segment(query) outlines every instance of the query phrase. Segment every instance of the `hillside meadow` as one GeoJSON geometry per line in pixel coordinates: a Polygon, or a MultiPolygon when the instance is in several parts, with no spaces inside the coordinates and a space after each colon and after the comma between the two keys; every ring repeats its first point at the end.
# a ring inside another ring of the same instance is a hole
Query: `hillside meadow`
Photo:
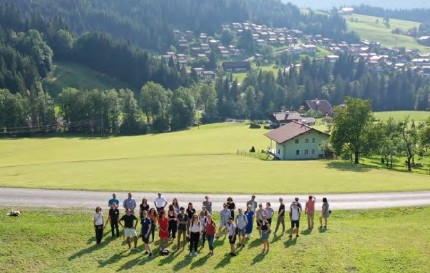
{"type": "MultiPolygon", "coordinates": [[[[318,223],[313,230],[308,230],[303,216],[301,223],[300,238],[288,239],[287,234],[277,237],[270,235],[270,250],[268,254],[262,254],[262,243],[255,228],[251,238],[239,252],[237,257],[230,257],[228,240],[222,238],[215,241],[214,257],[208,256],[208,247],[200,248],[198,257],[189,257],[187,249],[165,256],[155,255],[151,257],[142,255],[143,247],[140,239],[138,245],[138,251],[128,251],[123,237],[110,239],[110,226],[105,229],[102,245],[96,246],[92,224],[93,210],[51,209],[37,209],[27,208],[21,217],[17,218],[6,216],[7,210],[0,207],[1,230],[0,235],[0,263],[4,273],[21,272],[116,272],[130,271],[135,272],[296,272],[318,272],[322,273],[351,272],[371,272],[386,273],[408,272],[423,273],[428,272],[430,258],[428,254],[430,231],[430,207],[418,207],[378,210],[356,211],[332,211],[327,229],[318,230],[318,223]]],[[[157,248],[158,235],[152,247],[157,248]]],[[[170,248],[176,249],[176,241],[170,248]]]]}
{"type": "Polygon", "coordinates": [[[404,47],[407,49],[418,49],[423,52],[426,53],[430,52],[430,49],[416,42],[414,38],[409,36],[391,33],[392,30],[398,28],[404,31],[414,27],[418,28],[420,24],[418,22],[414,22],[402,20],[390,19],[390,28],[386,27],[383,22],[383,18],[356,14],[344,16],[347,23],[348,30],[358,33],[361,39],[364,39],[375,42],[380,42],[383,46],[390,47],[404,47]]]}
{"type": "Polygon", "coordinates": [[[131,137],[73,137],[18,139],[0,139],[0,187],[26,187],[30,188],[141,191],[231,193],[309,193],[409,191],[430,189],[429,176],[413,173],[391,171],[380,168],[372,168],[362,165],[354,165],[347,162],[322,160],[310,161],[278,161],[266,160],[266,155],[249,156],[246,152],[253,146],[259,151],[267,149],[271,141],[264,136],[266,129],[249,129],[246,123],[227,123],[206,125],[179,132],[131,137]]]}

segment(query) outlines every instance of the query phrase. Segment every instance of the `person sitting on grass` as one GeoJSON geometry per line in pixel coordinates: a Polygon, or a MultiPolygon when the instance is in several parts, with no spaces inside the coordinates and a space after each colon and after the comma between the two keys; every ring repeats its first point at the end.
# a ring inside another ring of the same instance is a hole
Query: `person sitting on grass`
{"type": "Polygon", "coordinates": [[[142,213],[141,226],[142,224],[141,234],[142,240],[144,244],[145,253],[143,254],[149,254],[149,256],[152,256],[152,252],[151,248],[149,244],[149,238],[151,230],[151,219],[146,215],[148,214],[146,210],[145,209],[142,213]]]}
{"type": "Polygon", "coordinates": [[[136,231],[136,227],[138,222],[138,218],[134,215],[132,214],[132,210],[127,208],[125,216],[124,214],[119,221],[119,223],[123,228],[124,226],[124,235],[127,239],[128,249],[131,250],[131,238],[133,238],[134,242],[134,249],[137,250],[137,244],[138,236],[136,231]],[[123,226],[122,222],[123,220],[124,224],[123,226]]]}
{"type": "Polygon", "coordinates": [[[236,225],[234,222],[234,217],[230,217],[230,220],[228,226],[229,241],[231,249],[230,255],[232,256],[236,256],[237,255],[236,252],[235,244],[236,240],[236,225]]]}
{"type": "Polygon", "coordinates": [[[299,232],[300,220],[301,210],[299,206],[297,201],[293,201],[295,202],[292,202],[289,215],[290,216],[291,224],[291,233],[289,236],[291,239],[295,228],[296,232],[296,238],[299,237],[299,232]]]}

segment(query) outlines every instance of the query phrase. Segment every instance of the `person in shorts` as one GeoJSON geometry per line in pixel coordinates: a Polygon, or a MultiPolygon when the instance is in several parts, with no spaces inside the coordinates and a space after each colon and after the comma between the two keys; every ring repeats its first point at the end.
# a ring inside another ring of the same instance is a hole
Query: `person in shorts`
{"type": "Polygon", "coordinates": [[[262,234],[261,238],[263,241],[263,254],[264,252],[268,253],[269,251],[269,236],[271,232],[271,227],[269,222],[267,219],[266,215],[264,215],[261,224],[261,230],[262,234]]]}
{"type": "Polygon", "coordinates": [[[299,237],[299,233],[300,221],[301,210],[297,201],[293,201],[291,205],[290,214],[289,212],[291,223],[291,233],[289,236],[291,239],[295,229],[296,233],[296,238],[299,237]]]}
{"type": "Polygon", "coordinates": [[[234,217],[230,217],[228,227],[228,237],[231,249],[230,255],[232,256],[236,256],[237,255],[236,252],[235,244],[236,240],[236,225],[234,221],[234,217]]]}
{"type": "Polygon", "coordinates": [[[244,214],[242,209],[240,207],[238,210],[238,214],[236,217],[237,235],[238,235],[239,243],[239,247],[242,247],[243,249],[245,242],[245,230],[247,226],[248,222],[247,216],[244,214]]]}
{"type": "Polygon", "coordinates": [[[141,234],[142,240],[144,244],[145,253],[143,254],[149,254],[149,256],[152,256],[152,253],[151,248],[149,244],[149,240],[151,229],[152,223],[151,219],[146,215],[148,214],[146,210],[145,209],[142,213],[141,226],[142,226],[141,230],[141,234]]]}
{"type": "MultiPolygon", "coordinates": [[[[220,225],[218,230],[218,234],[214,237],[218,238],[220,237],[222,232],[228,227],[230,216],[231,218],[231,212],[228,208],[228,206],[225,202],[223,205],[224,209],[220,211],[220,225]]],[[[225,231],[225,235],[227,235],[228,231],[226,229],[225,231]]]]}
{"type": "Polygon", "coordinates": [[[119,221],[119,223],[123,228],[124,226],[124,235],[127,239],[128,249],[131,250],[131,237],[132,239],[133,237],[135,250],[137,250],[137,242],[138,238],[137,236],[136,227],[138,222],[138,218],[134,215],[132,214],[132,210],[127,208],[125,216],[124,214],[119,221]],[[124,224],[121,223],[124,222],[124,224]]]}
{"type": "Polygon", "coordinates": [[[186,213],[185,214],[185,209],[184,207],[180,207],[180,212],[177,217],[178,221],[178,228],[177,245],[177,249],[178,251],[181,245],[181,236],[182,238],[182,249],[184,249],[186,244],[187,228],[187,224],[188,226],[189,219],[186,213]]]}

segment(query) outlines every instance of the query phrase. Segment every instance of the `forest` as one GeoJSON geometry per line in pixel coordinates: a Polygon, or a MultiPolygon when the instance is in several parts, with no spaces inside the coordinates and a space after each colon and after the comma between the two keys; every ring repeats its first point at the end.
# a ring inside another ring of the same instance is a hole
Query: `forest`
{"type": "MultiPolygon", "coordinates": [[[[23,0],[11,1],[7,0],[0,3],[0,128],[6,135],[52,132],[119,134],[132,134],[183,129],[199,122],[213,122],[231,118],[266,119],[272,111],[300,109],[306,99],[327,99],[334,105],[342,104],[346,96],[372,99],[372,110],[429,110],[430,85],[429,79],[408,69],[376,73],[368,70],[362,59],[356,62],[354,56],[343,54],[334,64],[310,57],[302,58],[295,67],[290,53],[283,53],[273,61],[280,65],[277,73],[252,68],[242,82],[233,79],[232,75],[224,72],[214,60],[211,65],[216,69],[217,77],[214,81],[206,83],[200,82],[196,75],[172,60],[164,61],[157,54],[167,48],[174,48],[173,29],[191,30],[215,35],[223,23],[248,20],[272,26],[283,26],[300,29],[306,33],[318,33],[336,40],[358,40],[357,36],[346,31],[346,21],[335,12],[328,14],[310,12],[302,13],[297,7],[274,0],[267,1],[257,0],[225,0],[214,6],[214,1],[182,1],[164,0],[160,1],[142,0],[131,3],[108,0],[104,1],[70,0],[23,0]],[[108,90],[79,90],[65,86],[58,96],[53,97],[41,84],[57,61],[75,62],[106,74],[129,84],[132,89],[108,90]],[[197,110],[201,119],[195,120],[197,110]]],[[[245,50],[250,33],[246,31],[238,39],[245,50]]]]}

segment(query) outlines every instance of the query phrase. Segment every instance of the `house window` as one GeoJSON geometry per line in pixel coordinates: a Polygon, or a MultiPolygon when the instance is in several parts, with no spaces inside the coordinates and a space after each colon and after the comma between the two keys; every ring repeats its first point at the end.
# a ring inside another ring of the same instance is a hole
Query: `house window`
{"type": "Polygon", "coordinates": [[[309,143],[309,139],[305,139],[305,143],[309,143]]]}
{"type": "Polygon", "coordinates": [[[298,144],[299,143],[299,139],[295,139],[295,144],[298,144]]]}
{"type": "Polygon", "coordinates": [[[299,150],[296,150],[296,155],[299,155],[300,154],[299,150]]]}
{"type": "Polygon", "coordinates": [[[315,143],[315,138],[312,138],[312,143],[315,143]]]}
{"type": "Polygon", "coordinates": [[[307,149],[304,151],[305,155],[308,155],[308,150],[307,149]]]}
{"type": "Polygon", "coordinates": [[[311,151],[313,156],[315,153],[315,149],[311,149],[313,150],[311,151]]]}

